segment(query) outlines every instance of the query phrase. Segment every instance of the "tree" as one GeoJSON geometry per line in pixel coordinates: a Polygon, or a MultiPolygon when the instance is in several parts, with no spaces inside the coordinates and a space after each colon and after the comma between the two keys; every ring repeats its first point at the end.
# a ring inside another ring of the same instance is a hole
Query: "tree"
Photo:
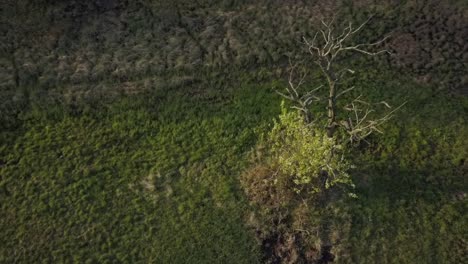
{"type": "MultiPolygon", "coordinates": [[[[351,22],[341,31],[337,34],[334,25],[334,20],[328,23],[322,21],[323,28],[318,31],[311,40],[303,37],[304,43],[311,57],[313,63],[319,67],[321,75],[325,78],[328,90],[327,97],[324,99],[320,92],[324,85],[306,91],[301,94],[300,90],[308,73],[303,72],[297,77],[297,64],[290,63],[289,87],[286,88],[286,93],[277,91],[280,95],[294,103],[293,108],[298,109],[304,116],[305,122],[310,123],[314,122],[310,108],[313,103],[321,102],[325,99],[327,102],[327,124],[326,128],[328,137],[333,137],[338,128],[343,129],[349,136],[349,141],[359,141],[364,139],[372,133],[377,132],[381,133],[380,126],[391,118],[393,113],[401,107],[401,105],[380,118],[371,119],[369,114],[375,111],[372,107],[376,105],[365,101],[361,95],[349,101],[343,109],[348,113],[345,118],[338,118],[337,100],[345,94],[353,90],[355,87],[342,88],[338,85],[345,75],[356,71],[346,67],[340,68],[336,62],[341,54],[352,52],[373,56],[390,52],[384,49],[376,51],[370,51],[366,48],[378,46],[390,37],[387,36],[377,41],[369,43],[349,44],[353,37],[362,30],[371,18],[370,18],[355,28],[351,22]]],[[[384,101],[377,103],[391,109],[389,104],[384,101]]]]}
{"type": "MultiPolygon", "coordinates": [[[[373,51],[367,50],[383,43],[389,37],[387,36],[375,42],[367,43],[350,44],[353,37],[372,19],[370,18],[355,28],[350,21],[344,29],[337,33],[333,20],[328,23],[322,21],[322,27],[310,40],[305,37],[301,38],[314,65],[318,66],[321,77],[326,80],[326,84],[309,89],[304,89],[307,71],[299,68],[298,64],[290,64],[288,87],[285,88],[285,92],[277,91],[282,97],[292,102],[292,108],[297,109],[303,117],[303,122],[308,126],[315,127],[311,131],[311,138],[315,137],[316,133],[321,134],[324,128],[328,138],[332,139],[332,146],[325,152],[330,156],[326,159],[321,158],[316,165],[320,168],[320,173],[310,167],[310,174],[321,175],[322,181],[320,188],[325,194],[333,182],[338,182],[352,184],[344,170],[336,163],[332,163],[342,151],[349,143],[358,142],[364,139],[374,132],[382,133],[380,126],[391,118],[394,112],[399,109],[402,105],[392,110],[380,118],[371,118],[371,114],[375,111],[374,107],[379,104],[391,109],[390,105],[384,101],[374,104],[368,102],[360,95],[344,103],[341,114],[338,107],[338,100],[342,100],[342,96],[354,89],[354,87],[340,87],[341,82],[345,75],[356,72],[348,67],[340,67],[337,61],[341,54],[352,52],[373,56],[389,52],[384,49],[373,51]],[[327,111],[325,120],[320,120],[320,116],[310,110],[312,105],[325,102],[327,111]],[[326,123],[325,128],[320,127],[322,123],[326,123]],[[337,173],[342,174],[342,180],[337,173]],[[342,133],[337,133],[340,129],[342,133]],[[332,175],[335,180],[331,180],[332,175]]],[[[282,163],[281,167],[289,168],[291,164],[301,164],[300,159],[293,162],[289,159],[288,163],[282,163]]],[[[283,139],[284,147],[288,148],[292,144],[287,142],[283,139]]],[[[327,144],[323,139],[320,144],[327,144]]],[[[301,155],[301,159],[307,158],[301,155]]]]}
{"type": "Polygon", "coordinates": [[[354,144],[363,140],[374,132],[382,133],[381,125],[389,120],[402,105],[389,111],[381,117],[372,117],[376,107],[380,105],[391,109],[390,105],[384,101],[374,104],[365,101],[362,95],[349,99],[345,95],[354,90],[354,87],[344,87],[342,81],[347,74],[351,74],[355,71],[337,63],[339,57],[343,54],[352,52],[372,56],[389,52],[383,49],[375,51],[368,50],[384,42],[389,36],[375,42],[367,43],[349,44],[354,36],[369,22],[370,18],[355,28],[351,22],[337,34],[332,21],[328,23],[322,21],[322,27],[310,40],[304,37],[303,42],[314,65],[318,66],[320,76],[326,83],[310,88],[307,84],[307,69],[295,63],[290,62],[288,85],[284,91],[276,91],[284,98],[288,100],[295,111],[288,111],[283,101],[281,115],[260,145],[268,158],[259,159],[256,164],[242,176],[241,182],[252,204],[257,208],[259,221],[255,221],[257,233],[266,241],[275,239],[272,262],[282,259],[289,261],[295,256],[293,263],[299,262],[314,263],[326,263],[334,257],[330,252],[333,243],[329,233],[331,228],[327,208],[333,205],[339,187],[343,187],[350,196],[356,196],[348,189],[355,187],[348,172],[353,166],[347,158],[349,151],[354,144]],[[314,105],[326,106],[326,115],[312,110],[314,105]],[[310,212],[315,212],[315,220],[311,220],[310,212]]]}

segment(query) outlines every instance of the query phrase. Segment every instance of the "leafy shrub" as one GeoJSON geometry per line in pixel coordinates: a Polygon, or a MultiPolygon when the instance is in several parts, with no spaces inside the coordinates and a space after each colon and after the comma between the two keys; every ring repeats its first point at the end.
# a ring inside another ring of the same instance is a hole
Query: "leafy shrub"
{"type": "Polygon", "coordinates": [[[348,171],[351,167],[351,164],[345,160],[342,145],[337,144],[335,138],[330,138],[326,135],[325,130],[307,124],[303,121],[303,117],[297,111],[287,111],[283,104],[282,109],[282,113],[279,117],[279,121],[275,121],[272,131],[268,135],[267,143],[271,145],[271,154],[273,158],[282,172],[292,177],[292,182],[296,185],[294,189],[297,193],[304,189],[314,193],[321,192],[321,175],[326,171],[329,175],[324,183],[325,188],[327,189],[337,184],[345,184],[353,186],[348,171]]]}

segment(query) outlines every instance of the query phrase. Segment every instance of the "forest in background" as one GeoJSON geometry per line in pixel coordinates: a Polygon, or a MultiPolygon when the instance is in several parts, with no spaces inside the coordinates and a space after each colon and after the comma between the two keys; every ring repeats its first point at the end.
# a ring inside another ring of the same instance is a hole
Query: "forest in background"
{"type": "MultiPolygon", "coordinates": [[[[15,5],[2,5],[1,40],[5,47],[0,55],[0,231],[0,263],[61,262],[254,263],[263,261],[262,242],[257,240],[250,224],[252,209],[239,185],[239,177],[251,162],[251,153],[261,134],[267,131],[280,112],[280,98],[274,90],[286,86],[288,58],[308,60],[299,39],[313,34],[321,20],[337,14],[339,24],[348,21],[362,22],[373,14],[373,20],[360,36],[361,40],[372,41],[392,32],[385,45],[394,55],[367,59],[350,57],[341,62],[357,69],[349,83],[368,98],[383,99],[394,105],[407,101],[405,107],[386,125],[384,134],[373,136],[368,145],[355,150],[352,156],[359,169],[352,172],[359,198],[341,201],[326,212],[334,231],[336,263],[464,263],[467,243],[466,188],[468,139],[467,114],[468,9],[464,1],[197,1],[64,1],[42,0],[38,1],[7,1],[15,5]]],[[[310,218],[321,218],[320,214],[310,212],[310,218]]]]}

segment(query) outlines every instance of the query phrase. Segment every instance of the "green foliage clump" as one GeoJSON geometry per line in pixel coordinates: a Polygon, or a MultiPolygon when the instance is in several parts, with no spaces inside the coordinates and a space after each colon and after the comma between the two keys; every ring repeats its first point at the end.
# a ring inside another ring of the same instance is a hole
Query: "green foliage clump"
{"type": "Polygon", "coordinates": [[[336,143],[336,138],[329,138],[326,133],[325,129],[321,129],[311,124],[307,124],[299,113],[295,111],[287,111],[283,102],[282,109],[282,113],[279,117],[279,121],[275,121],[273,128],[268,135],[268,140],[267,144],[271,145],[271,153],[273,158],[282,172],[291,176],[296,186],[295,190],[298,192],[305,187],[315,193],[320,191],[320,175],[326,172],[329,174],[324,184],[327,189],[339,183],[353,186],[348,170],[353,166],[344,158],[344,146],[336,143]]]}
{"type": "Polygon", "coordinates": [[[333,205],[327,197],[334,186],[338,184],[355,187],[348,172],[352,166],[345,158],[345,148],[336,143],[337,139],[328,137],[325,128],[320,129],[319,125],[305,123],[302,115],[296,111],[289,111],[283,101],[281,106],[282,111],[278,119],[274,121],[272,130],[265,134],[257,147],[257,160],[255,164],[244,172],[240,178],[242,187],[254,209],[248,223],[255,228],[257,238],[264,247],[264,251],[273,253],[263,256],[267,263],[278,261],[296,263],[303,261],[310,263],[319,261],[321,244],[328,243],[328,237],[322,236],[325,224],[320,221],[329,218],[330,213],[325,212],[323,204],[330,209],[333,205]],[[271,240],[275,242],[265,242],[271,240]]]}

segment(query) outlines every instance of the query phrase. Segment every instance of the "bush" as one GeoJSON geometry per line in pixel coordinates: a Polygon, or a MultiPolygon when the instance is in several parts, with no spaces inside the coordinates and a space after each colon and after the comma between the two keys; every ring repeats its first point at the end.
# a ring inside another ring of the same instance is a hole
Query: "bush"
{"type": "Polygon", "coordinates": [[[339,183],[354,186],[347,171],[351,168],[351,164],[344,159],[344,150],[343,146],[337,143],[335,138],[329,138],[326,134],[324,129],[320,129],[303,121],[303,117],[297,112],[288,112],[283,104],[283,109],[278,122],[275,122],[273,129],[268,135],[268,144],[271,145],[271,153],[273,158],[283,173],[292,176],[292,181],[295,185],[294,189],[297,193],[304,189],[314,193],[320,192],[322,185],[327,189],[339,183]],[[321,182],[325,171],[328,175],[323,183],[321,182]]]}

